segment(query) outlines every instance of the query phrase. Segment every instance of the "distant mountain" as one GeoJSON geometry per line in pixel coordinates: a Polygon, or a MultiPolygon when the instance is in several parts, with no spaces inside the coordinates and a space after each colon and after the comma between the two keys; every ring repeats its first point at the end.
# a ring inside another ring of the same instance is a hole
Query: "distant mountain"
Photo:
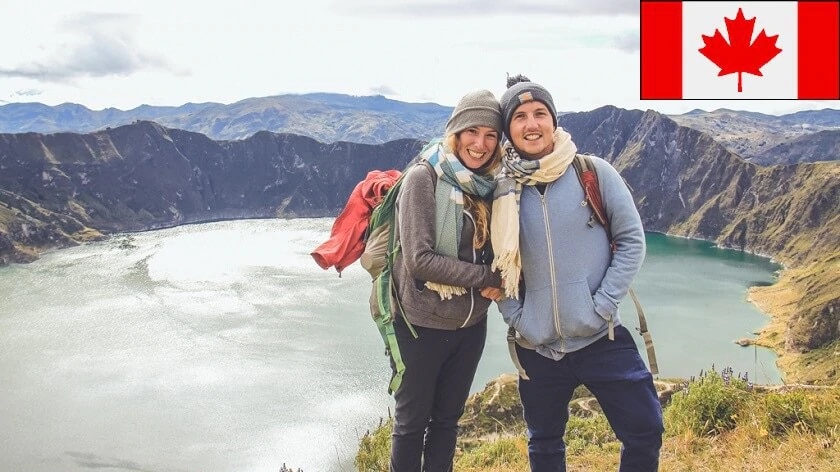
{"type": "Polygon", "coordinates": [[[409,103],[388,99],[382,96],[353,96],[338,94],[314,93],[299,95],[285,95],[247,99],[231,104],[208,103],[188,104],[178,107],[160,107],[144,105],[124,112],[113,108],[98,111],[93,111],[81,105],[67,104],[52,107],[37,103],[16,103],[0,106],[0,133],[36,132],[41,133],[70,132],[86,133],[146,120],[154,121],[164,126],[202,133],[215,140],[230,140],[245,139],[260,131],[300,134],[327,143],[342,141],[370,144],[378,144],[403,138],[430,139],[443,130],[453,108],[430,103],[409,103]]]}
{"type": "Polygon", "coordinates": [[[774,146],[759,153],[752,158],[751,162],[762,165],[785,164],[794,164],[802,162],[812,162],[836,160],[840,159],[840,128],[836,129],[818,131],[812,134],[806,134],[795,138],[787,142],[774,146]]]}
{"type": "MultiPolygon", "coordinates": [[[[235,140],[244,139],[260,131],[299,134],[326,143],[341,141],[376,144],[404,138],[427,140],[433,138],[443,130],[452,108],[432,103],[409,103],[388,99],[382,96],[354,96],[330,93],[313,93],[299,95],[291,94],[247,99],[231,104],[209,103],[190,103],[177,107],[159,107],[145,105],[126,111],[111,108],[95,112],[78,104],[64,104],[52,107],[37,103],[16,103],[0,106],[0,133],[38,132],[43,133],[68,132],[87,133],[144,120],[154,121],[166,127],[201,133],[215,140],[235,140]]],[[[705,132],[731,151],[748,160],[758,158],[755,162],[763,165],[831,159],[838,157],[807,153],[795,155],[776,152],[785,149],[788,153],[807,148],[797,144],[786,148],[777,147],[820,131],[840,129],[840,110],[829,109],[805,111],[779,116],[751,112],[722,109],[709,112],[697,109],[681,115],[669,115],[672,119],[682,125],[705,132]]],[[[559,117],[569,112],[558,112],[559,117]]]]}
{"type": "MultiPolygon", "coordinates": [[[[829,109],[805,111],[779,116],[769,115],[753,112],[720,109],[710,112],[696,109],[681,115],[668,115],[672,119],[682,125],[705,132],[731,151],[748,160],[758,158],[755,162],[763,165],[782,164],[794,162],[809,162],[813,159],[820,160],[829,160],[840,159],[839,154],[812,154],[807,152],[796,155],[779,153],[780,148],[795,153],[801,146],[780,147],[794,141],[824,130],[840,130],[840,110],[829,109]]],[[[818,139],[830,148],[840,147],[840,140],[835,147],[825,142],[832,136],[840,135],[824,135],[818,139]]]]}
{"type": "Polygon", "coordinates": [[[189,103],[178,107],[157,107],[145,105],[126,111],[110,108],[99,111],[93,111],[82,105],[67,103],[55,106],[49,106],[38,103],[12,103],[0,106],[0,133],[19,133],[30,132],[45,133],[68,132],[86,133],[130,123],[139,120],[154,120],[164,117],[190,114],[207,107],[218,105],[214,103],[196,104],[189,103]]]}

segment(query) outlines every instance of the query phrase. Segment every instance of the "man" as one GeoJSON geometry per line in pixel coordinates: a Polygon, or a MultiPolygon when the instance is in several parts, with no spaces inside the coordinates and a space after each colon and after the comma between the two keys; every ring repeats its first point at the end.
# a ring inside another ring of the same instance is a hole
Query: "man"
{"type": "Polygon", "coordinates": [[[519,75],[508,81],[508,88],[501,99],[504,133],[508,140],[504,145],[503,168],[494,197],[491,233],[495,255],[494,266],[501,270],[507,297],[498,303],[505,321],[518,332],[515,351],[520,367],[519,389],[529,436],[529,461],[533,472],[566,471],[564,436],[568,415],[568,406],[576,386],[585,385],[597,399],[622,446],[619,472],[657,471],[663,428],[661,408],[651,374],[642,359],[629,332],[621,323],[617,308],[642,264],[645,253],[644,231],[634,201],[618,172],[603,159],[592,157],[610,226],[609,231],[594,221],[572,162],[577,150],[569,134],[556,125],[556,111],[551,94],[543,87],[519,75]],[[617,248],[611,251],[610,234],[617,248]]]}

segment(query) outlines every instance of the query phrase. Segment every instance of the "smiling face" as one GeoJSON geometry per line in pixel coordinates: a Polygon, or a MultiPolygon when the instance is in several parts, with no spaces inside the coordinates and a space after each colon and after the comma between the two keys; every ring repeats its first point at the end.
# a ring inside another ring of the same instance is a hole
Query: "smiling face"
{"type": "Polygon", "coordinates": [[[522,158],[533,160],[541,158],[552,152],[554,147],[554,135],[555,125],[553,117],[546,105],[539,101],[534,100],[525,103],[516,108],[511,118],[509,133],[512,143],[522,158]]]}
{"type": "Polygon", "coordinates": [[[497,148],[499,140],[499,133],[495,128],[480,126],[466,128],[457,134],[457,138],[456,153],[464,165],[471,170],[477,170],[492,159],[493,155],[497,148]]]}

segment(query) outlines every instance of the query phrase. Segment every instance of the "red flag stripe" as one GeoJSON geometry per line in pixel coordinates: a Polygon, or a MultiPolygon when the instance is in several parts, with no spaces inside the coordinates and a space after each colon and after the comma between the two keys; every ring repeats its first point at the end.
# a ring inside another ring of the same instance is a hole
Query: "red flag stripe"
{"type": "Polygon", "coordinates": [[[840,99],[840,2],[804,1],[798,3],[798,99],[840,99]]]}
{"type": "Polygon", "coordinates": [[[640,32],[641,50],[641,99],[682,99],[682,1],[642,1],[640,16],[641,25],[640,32]]]}

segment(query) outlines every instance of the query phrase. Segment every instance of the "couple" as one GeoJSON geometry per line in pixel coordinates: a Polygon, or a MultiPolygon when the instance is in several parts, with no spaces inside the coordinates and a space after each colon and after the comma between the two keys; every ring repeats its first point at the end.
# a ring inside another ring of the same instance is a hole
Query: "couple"
{"type": "Polygon", "coordinates": [[[398,226],[402,248],[394,264],[396,334],[406,371],[396,393],[390,470],[394,472],[443,472],[452,470],[457,428],[485,344],[488,306],[495,299],[505,321],[518,332],[516,353],[524,371],[518,385],[529,437],[529,459],[532,471],[566,471],[564,435],[573,390],[582,383],[595,395],[622,445],[620,471],[656,471],[663,429],[661,409],[652,380],[628,330],[621,325],[617,310],[645,256],[643,225],[631,196],[617,171],[604,160],[593,158],[617,251],[612,253],[606,229],[590,224],[591,210],[584,205],[583,191],[571,163],[577,150],[569,134],[557,126],[555,105],[548,90],[520,75],[511,79],[500,102],[486,89],[464,95],[448,120],[443,139],[432,141],[421,153],[418,163],[407,170],[397,202],[398,226]]]}

